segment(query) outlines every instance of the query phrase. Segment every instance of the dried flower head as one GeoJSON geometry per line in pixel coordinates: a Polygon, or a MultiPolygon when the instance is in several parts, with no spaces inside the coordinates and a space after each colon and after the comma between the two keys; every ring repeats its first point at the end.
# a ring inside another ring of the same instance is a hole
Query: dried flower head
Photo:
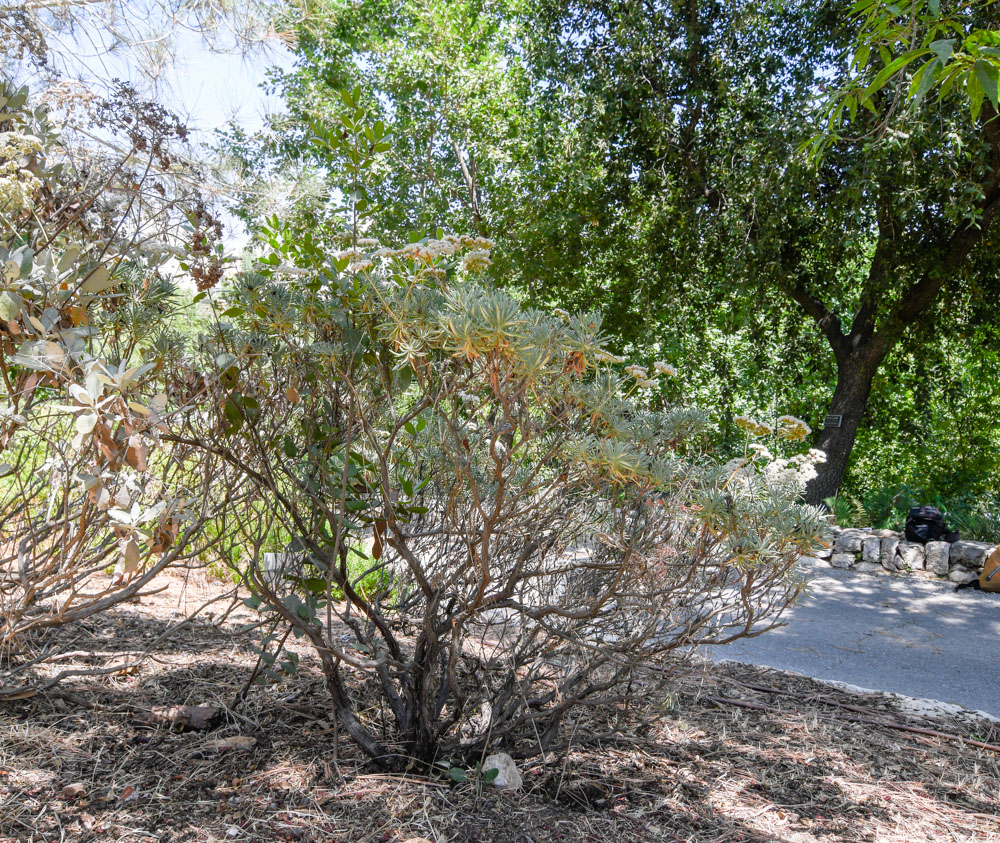
{"type": "Polygon", "coordinates": [[[790,415],[786,415],[778,418],[777,423],[777,434],[782,437],[790,441],[803,441],[812,433],[811,428],[802,420],[790,415]]]}
{"type": "Polygon", "coordinates": [[[637,380],[642,381],[648,380],[650,376],[647,369],[645,367],[635,364],[633,364],[625,367],[625,372],[637,380]]]}

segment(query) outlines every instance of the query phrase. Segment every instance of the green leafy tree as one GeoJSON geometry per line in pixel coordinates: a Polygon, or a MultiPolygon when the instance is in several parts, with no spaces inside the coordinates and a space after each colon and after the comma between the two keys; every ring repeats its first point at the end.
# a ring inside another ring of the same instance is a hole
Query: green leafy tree
{"type": "MultiPolygon", "coordinates": [[[[947,323],[995,295],[996,269],[992,227],[997,191],[997,132],[989,87],[982,106],[976,98],[991,35],[970,31],[952,64],[926,68],[940,83],[937,101],[919,100],[919,80],[906,110],[898,108],[893,91],[866,83],[866,106],[856,116],[857,138],[834,138],[819,164],[800,155],[801,144],[814,136],[807,118],[818,88],[849,73],[845,53],[858,36],[848,11],[826,6],[762,8],[736,3],[694,3],[684,17],[669,6],[629,6],[631,16],[605,3],[552,7],[552,24],[541,40],[557,54],[542,53],[541,66],[560,80],[553,88],[565,92],[572,80],[583,86],[594,123],[591,148],[603,141],[613,153],[603,171],[614,190],[608,211],[640,234],[630,240],[674,264],[657,273],[653,299],[666,308],[696,273],[704,301],[738,312],[758,308],[748,323],[778,322],[791,304],[812,319],[834,360],[833,393],[825,409],[841,421],[818,432],[816,443],[830,458],[806,494],[817,503],[839,489],[877,372],[904,337],[936,339],[918,323],[929,318],[947,323]],[[661,32],[673,49],[662,55],[652,47],[661,32]],[[559,41],[559,32],[588,33],[576,43],[559,41]],[[966,81],[959,96],[947,79],[966,81]],[[975,62],[961,57],[977,49],[975,62]]],[[[961,7],[940,26],[973,28],[984,4],[961,7]]],[[[878,71],[879,63],[905,73],[891,51],[875,51],[867,59],[883,82],[894,77],[878,71]]],[[[934,42],[942,30],[925,16],[910,31],[934,42]]],[[[772,368],[776,381],[788,378],[772,368]]]]}
{"type": "Polygon", "coordinates": [[[504,199],[492,195],[513,163],[525,117],[522,111],[530,83],[513,51],[512,22],[502,5],[488,8],[479,1],[417,3],[404,0],[350,2],[309,3],[306,10],[291,9],[284,25],[295,30],[297,62],[293,71],[273,75],[273,87],[282,93],[288,113],[274,117],[268,130],[250,138],[237,129],[228,136],[226,148],[245,174],[244,217],[252,228],[274,207],[260,204],[259,196],[274,200],[275,175],[284,180],[295,212],[282,214],[287,223],[315,232],[340,224],[336,202],[329,199],[350,191],[326,143],[312,142],[325,131],[324,126],[340,125],[341,91],[361,86],[365,103],[395,140],[390,153],[372,164],[364,188],[379,198],[372,226],[382,232],[431,234],[441,222],[455,229],[482,234],[496,227],[488,216],[504,199]]]}
{"type": "MultiPolygon", "coordinates": [[[[322,3],[304,23],[300,65],[280,81],[290,106],[289,125],[307,133],[308,119],[337,101],[330,82],[364,75],[377,93],[373,104],[398,136],[422,138],[394,152],[395,174],[370,189],[386,198],[385,231],[429,230],[423,207],[456,228],[476,227],[496,238],[493,273],[536,305],[601,308],[617,350],[670,359],[682,369],[684,394],[711,409],[724,443],[736,443],[733,415],[741,410],[797,413],[819,426],[826,415],[840,416],[840,424],[819,430],[815,443],[831,456],[807,494],[816,502],[839,490],[864,423],[876,430],[865,440],[893,450],[894,415],[917,412],[918,394],[885,377],[904,342],[911,358],[939,356],[934,346],[957,332],[978,338],[966,352],[975,367],[977,343],[991,340],[981,315],[995,294],[993,203],[996,188],[993,56],[988,3],[936,6],[789,4],[775,6],[735,2],[658,3],[546,2],[509,6],[462,6],[463,23],[433,37],[430,31],[458,15],[403,5],[375,9],[322,3]],[[469,134],[479,176],[474,210],[452,144],[427,142],[456,124],[469,134]],[[448,87],[470,76],[494,81],[455,99],[448,87]],[[870,411],[869,396],[881,379],[880,412],[870,411]],[[462,118],[457,124],[440,118],[449,106],[462,118]]],[[[908,440],[915,450],[930,448],[943,432],[935,427],[908,440]]],[[[238,146],[246,161],[268,160],[277,147],[238,146]]],[[[976,394],[988,401],[989,389],[974,383],[976,394]]],[[[991,442],[996,432],[984,427],[980,441],[991,442]]]]}

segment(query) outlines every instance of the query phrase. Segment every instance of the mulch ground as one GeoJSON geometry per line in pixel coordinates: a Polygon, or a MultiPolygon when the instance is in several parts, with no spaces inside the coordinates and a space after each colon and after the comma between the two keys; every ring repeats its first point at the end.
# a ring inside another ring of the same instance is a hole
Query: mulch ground
{"type": "MultiPolygon", "coordinates": [[[[233,705],[257,660],[240,631],[257,622],[257,615],[240,606],[218,625],[219,603],[213,618],[206,612],[161,643],[139,668],[121,675],[73,680],[61,686],[61,694],[10,702],[0,707],[0,841],[405,841],[412,838],[489,843],[544,843],[548,841],[877,841],[1000,841],[1000,753],[980,745],[1000,744],[998,724],[975,719],[927,720],[900,711],[891,696],[854,695],[798,677],[732,664],[711,666],[681,681],[664,720],[650,732],[584,748],[573,740],[568,750],[521,764],[525,785],[520,793],[499,792],[489,785],[374,773],[342,737],[337,744],[320,676],[303,648],[300,674],[285,681],[251,689],[241,704],[233,705]],[[210,731],[183,731],[141,722],[143,712],[163,705],[217,705],[222,715],[210,731]]],[[[167,590],[76,628],[73,649],[103,654],[81,665],[100,663],[157,636],[222,588],[218,583],[174,579],[167,590]]],[[[588,732],[584,723],[574,726],[576,736],[588,732]]]]}

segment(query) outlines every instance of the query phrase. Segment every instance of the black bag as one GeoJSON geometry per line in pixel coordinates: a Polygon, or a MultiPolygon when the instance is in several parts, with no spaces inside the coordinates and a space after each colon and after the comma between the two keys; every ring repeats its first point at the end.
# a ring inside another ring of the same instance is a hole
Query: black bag
{"type": "Polygon", "coordinates": [[[904,533],[907,540],[911,542],[926,543],[930,541],[939,541],[954,542],[959,540],[959,532],[947,530],[944,517],[940,510],[932,506],[923,505],[912,507],[909,511],[904,527],[904,533]]]}

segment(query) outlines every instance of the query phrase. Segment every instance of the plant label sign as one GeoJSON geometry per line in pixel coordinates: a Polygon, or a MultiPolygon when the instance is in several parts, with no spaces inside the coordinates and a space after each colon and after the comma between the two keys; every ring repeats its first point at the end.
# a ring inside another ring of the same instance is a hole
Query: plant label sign
{"type": "Polygon", "coordinates": [[[824,420],[823,427],[824,429],[833,428],[840,428],[842,425],[842,415],[838,414],[832,414],[826,416],[824,420]]]}

